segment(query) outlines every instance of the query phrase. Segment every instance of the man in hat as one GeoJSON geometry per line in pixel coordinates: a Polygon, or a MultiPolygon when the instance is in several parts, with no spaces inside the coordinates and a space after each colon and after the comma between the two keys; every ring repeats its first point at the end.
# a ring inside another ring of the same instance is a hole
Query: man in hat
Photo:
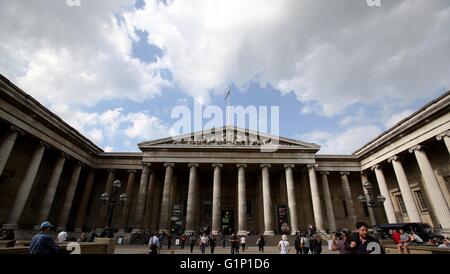
{"type": "Polygon", "coordinates": [[[48,222],[46,221],[41,224],[40,228],[40,232],[32,238],[29,249],[29,253],[32,254],[40,254],[38,255],[45,254],[43,255],[50,254],[57,254],[59,251],[59,247],[55,242],[52,237],[48,234],[50,229],[53,226],[48,222]]]}

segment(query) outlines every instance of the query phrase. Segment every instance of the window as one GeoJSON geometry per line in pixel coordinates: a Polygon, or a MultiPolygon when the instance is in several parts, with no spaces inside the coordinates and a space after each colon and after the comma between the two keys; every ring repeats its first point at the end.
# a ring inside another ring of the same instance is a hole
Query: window
{"type": "Polygon", "coordinates": [[[249,201],[246,201],[246,213],[247,217],[252,217],[252,205],[251,200],[247,200],[249,201]]]}
{"type": "Polygon", "coordinates": [[[419,205],[421,211],[427,211],[427,207],[423,196],[421,190],[417,190],[413,192],[415,193],[414,194],[419,205]]]}
{"type": "Polygon", "coordinates": [[[346,201],[344,200],[342,200],[343,204],[343,206],[345,217],[346,217],[350,216],[348,214],[347,206],[346,205],[346,201]]]}
{"type": "Polygon", "coordinates": [[[403,214],[407,214],[407,212],[405,204],[403,198],[401,194],[398,194],[395,196],[400,209],[400,212],[403,214]]]}

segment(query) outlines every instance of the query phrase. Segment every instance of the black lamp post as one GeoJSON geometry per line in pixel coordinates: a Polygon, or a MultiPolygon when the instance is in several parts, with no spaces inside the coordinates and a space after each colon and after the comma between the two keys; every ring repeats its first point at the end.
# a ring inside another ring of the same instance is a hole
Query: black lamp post
{"type": "Polygon", "coordinates": [[[373,209],[374,220],[375,222],[375,226],[378,225],[378,218],[376,210],[377,207],[382,207],[386,199],[384,196],[380,195],[374,196],[373,189],[373,185],[369,182],[368,181],[363,184],[364,189],[366,189],[368,198],[364,195],[359,195],[357,199],[360,203],[365,204],[369,207],[373,209]]]}
{"type": "Polygon", "coordinates": [[[118,194],[122,184],[120,180],[115,180],[113,183],[112,194],[106,193],[106,192],[101,195],[101,200],[103,204],[103,205],[108,206],[108,209],[107,214],[108,218],[107,227],[111,228],[112,219],[113,215],[114,207],[118,200],[121,202],[121,206],[123,207],[123,206],[127,200],[127,195],[124,193],[120,194],[119,198],[116,197],[118,194]]]}

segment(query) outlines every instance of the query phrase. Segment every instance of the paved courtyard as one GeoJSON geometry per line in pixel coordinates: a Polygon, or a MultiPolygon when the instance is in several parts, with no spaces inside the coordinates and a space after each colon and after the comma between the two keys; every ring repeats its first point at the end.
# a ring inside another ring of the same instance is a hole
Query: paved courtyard
{"type": "MultiPolygon", "coordinates": [[[[115,254],[148,254],[148,247],[145,245],[118,245],[116,247],[115,254]]],[[[169,251],[165,245],[161,251],[161,254],[190,254],[189,246],[185,246],[182,250],[179,246],[173,247],[169,251]]],[[[230,254],[230,247],[228,246],[224,248],[221,246],[215,248],[215,254],[230,254]]],[[[266,246],[264,254],[278,254],[279,252],[276,246],[266,246]]],[[[257,246],[250,246],[246,251],[240,253],[247,254],[259,254],[257,246]]],[[[338,252],[333,251],[329,251],[326,246],[324,246],[322,254],[338,254],[338,252]]],[[[202,254],[198,246],[197,245],[194,249],[192,254],[202,254]]],[[[296,253],[294,248],[291,247],[290,254],[294,254],[296,253]]],[[[207,254],[210,254],[210,250],[209,247],[206,251],[207,254]]]]}

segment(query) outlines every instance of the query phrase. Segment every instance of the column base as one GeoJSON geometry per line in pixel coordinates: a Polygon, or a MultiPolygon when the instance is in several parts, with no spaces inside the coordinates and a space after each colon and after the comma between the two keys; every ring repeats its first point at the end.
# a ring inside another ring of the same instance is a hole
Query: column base
{"type": "Polygon", "coordinates": [[[4,229],[11,229],[15,230],[19,229],[19,226],[16,224],[5,224],[1,227],[4,229]]]}
{"type": "Polygon", "coordinates": [[[247,231],[239,231],[238,230],[237,235],[242,235],[247,236],[247,231]]]}
{"type": "Polygon", "coordinates": [[[57,231],[66,231],[66,227],[64,226],[58,226],[57,229],[57,231]]]}
{"type": "Polygon", "coordinates": [[[215,230],[211,231],[211,234],[215,236],[218,236],[219,235],[219,231],[218,230],[215,230]]]}
{"type": "Polygon", "coordinates": [[[139,228],[133,228],[131,232],[132,233],[136,233],[144,231],[143,230],[139,228]]]}
{"type": "Polygon", "coordinates": [[[194,233],[195,235],[195,231],[191,229],[187,230],[185,230],[184,234],[189,234],[194,233]]]}
{"type": "Polygon", "coordinates": [[[275,235],[274,231],[265,231],[263,235],[275,235]]]}
{"type": "Polygon", "coordinates": [[[164,233],[168,234],[169,233],[169,229],[162,228],[160,229],[159,230],[160,233],[164,233]]]}

